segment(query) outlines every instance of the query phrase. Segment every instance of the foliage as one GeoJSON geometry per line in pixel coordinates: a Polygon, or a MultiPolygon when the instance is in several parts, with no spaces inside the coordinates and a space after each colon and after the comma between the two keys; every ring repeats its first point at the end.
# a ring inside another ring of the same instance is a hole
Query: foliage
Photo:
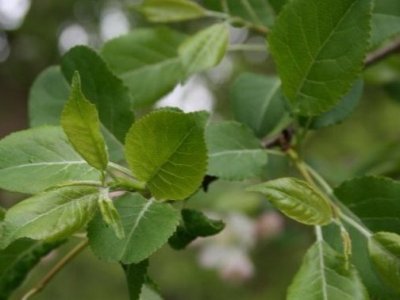
{"type": "MultiPolygon", "coordinates": [[[[87,244],[100,259],[121,264],[127,279],[130,299],[159,299],[157,288],[148,275],[148,265],[153,253],[166,244],[177,250],[184,248],[197,238],[215,235],[224,230],[225,222],[208,218],[204,212],[183,207],[202,187],[206,193],[210,180],[243,181],[247,192],[261,194],[277,209],[290,218],[315,229],[316,241],[305,255],[303,263],[288,290],[287,299],[395,299],[399,298],[400,232],[399,182],[394,179],[365,175],[347,180],[334,189],[304,160],[302,151],[305,138],[310,131],[337,124],[350,116],[363,94],[363,70],[377,59],[384,59],[389,52],[383,43],[400,33],[396,28],[400,14],[398,3],[394,1],[350,0],[303,0],[279,1],[204,1],[200,4],[190,0],[146,0],[135,9],[156,26],[138,29],[105,43],[99,53],[85,46],[74,47],[64,54],[59,66],[51,67],[41,73],[31,88],[29,103],[30,129],[11,134],[0,141],[0,188],[30,195],[25,199],[6,210],[1,209],[0,238],[0,297],[6,298],[23,280],[40,259],[72,236],[84,236],[85,241],[61,262],[61,267],[87,244]],[[180,83],[217,66],[231,50],[270,51],[277,70],[275,74],[242,73],[229,87],[229,96],[234,120],[222,120],[203,111],[186,113],[176,108],[151,109],[153,105],[180,83]],[[230,26],[244,27],[265,39],[269,48],[252,45],[230,45],[230,26]],[[275,156],[286,157],[295,171],[271,180],[265,179],[275,156]],[[189,34],[157,24],[196,21],[201,19],[213,20],[209,26],[189,34]],[[377,56],[369,51],[382,46],[377,56]]],[[[42,287],[28,293],[25,300],[39,291],[42,287]]]]}

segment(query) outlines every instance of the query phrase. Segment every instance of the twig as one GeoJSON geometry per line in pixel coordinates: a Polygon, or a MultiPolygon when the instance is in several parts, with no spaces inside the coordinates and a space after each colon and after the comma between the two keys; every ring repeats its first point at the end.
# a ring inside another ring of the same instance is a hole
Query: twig
{"type": "Polygon", "coordinates": [[[390,44],[373,52],[368,55],[365,61],[365,68],[367,68],[379,62],[385,58],[391,55],[398,53],[400,53],[400,39],[396,40],[390,44]]]}
{"type": "Polygon", "coordinates": [[[88,240],[86,240],[80,243],[75,247],[54,266],[42,279],[38,284],[27,293],[23,296],[22,300],[27,300],[29,299],[36,294],[37,294],[46,287],[49,282],[57,275],[59,271],[61,271],[63,267],[80,253],[88,244],[88,240]]]}

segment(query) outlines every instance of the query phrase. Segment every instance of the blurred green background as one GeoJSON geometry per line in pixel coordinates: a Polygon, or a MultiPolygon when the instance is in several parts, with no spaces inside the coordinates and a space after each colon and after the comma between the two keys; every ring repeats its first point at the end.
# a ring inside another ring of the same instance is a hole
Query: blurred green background
{"type": "MultiPolygon", "coordinates": [[[[151,260],[151,275],[166,299],[251,300],[268,299],[275,300],[284,299],[286,288],[300,265],[302,256],[313,240],[313,235],[309,228],[290,222],[277,213],[261,198],[243,192],[242,183],[216,182],[211,184],[209,193],[200,192],[189,201],[189,206],[200,208],[226,220],[227,228],[223,234],[214,239],[198,242],[188,250],[176,252],[165,246],[151,260]]],[[[48,66],[57,64],[62,54],[75,44],[87,44],[97,49],[106,40],[147,24],[127,7],[135,1],[130,2],[99,0],[66,0],[60,1],[0,0],[0,138],[11,132],[26,128],[28,123],[27,106],[30,86],[37,75],[48,66]]],[[[392,57],[368,69],[365,74],[364,96],[352,116],[342,124],[310,133],[304,149],[305,157],[333,186],[353,176],[368,173],[397,177],[400,173],[400,58],[392,57]]],[[[163,100],[164,105],[178,105],[186,110],[207,109],[213,112],[213,118],[232,118],[227,95],[230,83],[244,70],[267,74],[275,71],[268,54],[235,52],[228,55],[216,69],[192,79],[163,100]]],[[[87,249],[60,273],[42,293],[35,298],[40,300],[87,299],[128,299],[122,268],[100,261],[87,249]]],[[[13,298],[18,299],[77,241],[72,239],[68,244],[44,259],[13,298]]],[[[272,158],[265,172],[265,178],[273,178],[294,172],[284,158],[272,158]]],[[[264,43],[263,38],[252,34],[242,29],[232,28],[232,43],[264,43]]],[[[0,204],[7,207],[24,196],[0,192],[0,204]]],[[[191,32],[205,25],[202,21],[173,25],[179,30],[191,32]]]]}

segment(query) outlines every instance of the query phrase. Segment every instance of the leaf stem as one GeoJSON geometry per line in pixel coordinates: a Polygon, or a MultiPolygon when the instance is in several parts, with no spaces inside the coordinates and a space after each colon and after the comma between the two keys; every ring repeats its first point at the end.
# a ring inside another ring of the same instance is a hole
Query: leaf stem
{"type": "Polygon", "coordinates": [[[286,156],[286,154],[285,153],[278,150],[268,149],[264,149],[264,151],[268,154],[276,156],[286,156]]]}
{"type": "Polygon", "coordinates": [[[237,45],[232,45],[228,47],[228,51],[248,51],[261,52],[265,52],[266,50],[266,49],[265,45],[259,44],[235,44],[237,45]]]}
{"type": "Polygon", "coordinates": [[[43,278],[38,284],[27,293],[23,296],[22,300],[27,300],[31,298],[33,296],[37,294],[44,289],[47,285],[58,273],[60,271],[64,268],[67,263],[68,263],[80,253],[88,244],[88,240],[86,240],[80,243],[64,256],[43,278]]]}
{"type": "Polygon", "coordinates": [[[350,217],[343,213],[341,213],[339,217],[358,231],[368,239],[372,236],[372,233],[370,231],[350,217]]]}
{"type": "Polygon", "coordinates": [[[316,237],[318,242],[320,242],[324,241],[323,236],[322,230],[320,225],[319,227],[318,225],[316,226],[314,226],[316,237]]]}
{"type": "MultiPolygon", "coordinates": [[[[110,162],[109,163],[108,167],[122,173],[123,174],[129,177],[129,182],[123,182],[126,186],[128,184],[130,189],[139,190],[144,190],[146,186],[146,183],[142,181],[140,181],[135,178],[130,170],[120,165],[110,162]]],[[[118,177],[116,180],[116,185],[121,184],[122,182],[118,182],[118,177]]]]}
{"type": "Polygon", "coordinates": [[[376,50],[368,55],[365,61],[365,68],[367,68],[379,62],[387,57],[396,53],[400,53],[400,39],[398,39],[388,45],[376,50]]]}

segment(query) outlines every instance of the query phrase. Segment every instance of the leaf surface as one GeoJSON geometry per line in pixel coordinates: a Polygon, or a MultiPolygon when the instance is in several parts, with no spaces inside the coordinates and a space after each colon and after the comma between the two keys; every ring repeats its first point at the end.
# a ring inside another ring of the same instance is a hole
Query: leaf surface
{"type": "Polygon", "coordinates": [[[396,35],[400,33],[400,2],[396,0],[380,0],[375,2],[374,10],[372,17],[372,30],[371,43],[372,47],[378,46],[387,40],[396,35]]]}
{"type": "Polygon", "coordinates": [[[269,37],[270,49],[277,65],[282,82],[283,90],[291,105],[294,113],[307,116],[319,115],[335,106],[348,91],[362,69],[364,59],[369,43],[369,38],[372,2],[368,0],[295,0],[289,2],[284,8],[277,21],[269,37]]]}

